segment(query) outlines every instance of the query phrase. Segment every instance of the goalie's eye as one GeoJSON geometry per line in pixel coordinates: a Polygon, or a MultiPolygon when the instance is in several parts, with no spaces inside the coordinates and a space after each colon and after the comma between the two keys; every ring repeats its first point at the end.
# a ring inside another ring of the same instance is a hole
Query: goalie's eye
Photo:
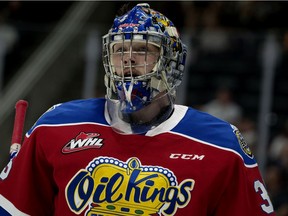
{"type": "Polygon", "coordinates": [[[147,52],[148,50],[147,46],[146,45],[143,45],[133,48],[133,51],[138,52],[147,52]]]}
{"type": "Polygon", "coordinates": [[[112,49],[113,53],[126,53],[130,51],[131,49],[132,53],[145,54],[146,52],[149,53],[159,53],[159,47],[153,45],[148,43],[149,44],[143,43],[133,43],[132,46],[132,50],[131,48],[131,44],[129,43],[124,44],[122,43],[118,43],[120,44],[115,44],[112,49]]]}
{"type": "Polygon", "coordinates": [[[121,46],[121,47],[116,48],[118,47],[114,48],[113,52],[116,53],[120,53],[127,52],[127,48],[126,50],[125,48],[121,46]]]}

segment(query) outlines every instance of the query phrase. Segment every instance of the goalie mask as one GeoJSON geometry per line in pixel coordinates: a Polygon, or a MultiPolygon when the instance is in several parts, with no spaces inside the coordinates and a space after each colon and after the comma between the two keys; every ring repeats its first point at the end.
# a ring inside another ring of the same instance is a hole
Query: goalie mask
{"type": "Polygon", "coordinates": [[[162,14],[150,8],[148,4],[138,4],[131,10],[122,16],[115,18],[112,26],[107,35],[103,36],[103,62],[105,70],[105,83],[107,90],[106,96],[107,100],[107,107],[111,126],[117,131],[123,133],[144,133],[163,122],[172,114],[176,93],[176,87],[180,85],[183,76],[186,54],[186,48],[179,38],[177,30],[171,21],[162,14]]]}

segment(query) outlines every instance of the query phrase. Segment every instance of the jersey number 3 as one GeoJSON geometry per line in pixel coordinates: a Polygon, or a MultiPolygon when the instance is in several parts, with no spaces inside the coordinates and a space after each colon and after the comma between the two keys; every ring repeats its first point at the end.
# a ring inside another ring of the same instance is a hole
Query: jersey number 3
{"type": "Polygon", "coordinates": [[[272,203],[269,197],[266,189],[262,183],[258,180],[254,182],[254,188],[256,192],[260,194],[263,200],[268,202],[268,204],[262,204],[261,206],[262,210],[268,214],[272,213],[274,211],[273,208],[272,203]]]}

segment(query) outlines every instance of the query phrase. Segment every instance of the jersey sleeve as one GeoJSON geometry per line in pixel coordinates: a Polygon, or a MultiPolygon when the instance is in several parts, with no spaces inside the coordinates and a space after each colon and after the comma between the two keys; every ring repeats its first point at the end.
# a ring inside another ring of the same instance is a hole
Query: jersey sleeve
{"type": "Polygon", "coordinates": [[[227,175],[223,176],[223,184],[225,184],[225,189],[219,200],[217,200],[215,216],[241,216],[245,215],[270,216],[275,215],[273,207],[267,191],[262,178],[256,162],[254,165],[249,165],[245,164],[245,160],[241,157],[237,156],[231,162],[230,166],[227,167],[227,175]]]}
{"type": "Polygon", "coordinates": [[[44,152],[43,152],[39,141],[37,137],[37,129],[27,138],[26,136],[21,149],[16,157],[14,157],[4,169],[1,174],[0,185],[0,215],[36,215],[34,216],[43,215],[53,215],[53,205],[54,195],[57,189],[56,189],[52,179],[53,174],[53,170],[46,161],[44,152]]]}

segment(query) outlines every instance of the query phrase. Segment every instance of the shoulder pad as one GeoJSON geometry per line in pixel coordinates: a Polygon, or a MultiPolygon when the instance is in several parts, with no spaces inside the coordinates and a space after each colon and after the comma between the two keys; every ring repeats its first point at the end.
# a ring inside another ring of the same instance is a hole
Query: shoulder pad
{"type": "Polygon", "coordinates": [[[34,130],[38,127],[44,125],[54,125],[69,124],[85,122],[94,122],[107,125],[104,115],[104,109],[105,99],[94,99],[89,99],[69,101],[69,102],[57,104],[48,109],[45,113],[40,116],[40,117],[27,133],[26,136],[29,137],[34,130]]]}

